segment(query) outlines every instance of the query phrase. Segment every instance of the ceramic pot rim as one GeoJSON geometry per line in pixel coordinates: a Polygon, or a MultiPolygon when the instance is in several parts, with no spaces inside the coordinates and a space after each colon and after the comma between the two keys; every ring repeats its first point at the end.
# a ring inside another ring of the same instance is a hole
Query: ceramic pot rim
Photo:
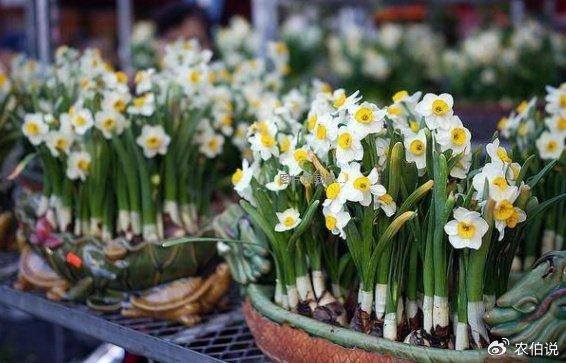
{"type": "Polygon", "coordinates": [[[514,355],[492,356],[488,354],[487,350],[474,350],[458,351],[427,347],[420,347],[403,343],[375,337],[348,329],[334,326],[288,311],[274,304],[269,297],[271,287],[254,284],[249,284],[246,289],[246,294],[253,308],[261,315],[269,320],[278,324],[285,324],[292,328],[301,330],[315,337],[322,338],[346,348],[359,348],[367,351],[418,362],[457,362],[512,361],[520,362],[525,361],[514,355]]]}

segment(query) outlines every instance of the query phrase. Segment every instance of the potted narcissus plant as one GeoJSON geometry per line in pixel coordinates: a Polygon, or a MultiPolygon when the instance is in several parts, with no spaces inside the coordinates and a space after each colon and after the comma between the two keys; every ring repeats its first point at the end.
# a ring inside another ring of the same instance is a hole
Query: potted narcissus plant
{"type": "Polygon", "coordinates": [[[526,179],[526,169],[510,161],[509,154],[496,137],[484,148],[471,149],[472,135],[453,110],[454,101],[451,95],[396,92],[389,107],[381,108],[364,100],[358,91],[349,95],[342,89],[321,93],[313,100],[307,117],[299,119],[281,117],[276,114],[254,125],[247,134],[252,153],[232,175],[234,188],[240,196],[241,212],[218,217],[217,228],[226,230],[218,247],[226,251],[226,245],[239,246],[229,258],[244,278],[248,300],[244,307],[247,322],[261,349],[272,359],[286,361],[313,359],[330,356],[356,360],[405,359],[415,361],[482,361],[490,355],[486,349],[494,337],[484,319],[485,312],[494,309],[497,299],[505,295],[512,260],[526,227],[546,209],[564,199],[564,194],[539,204],[534,192],[539,181],[548,174],[548,169],[526,179]],[[273,280],[256,274],[267,256],[272,256],[275,276],[273,280]],[[277,147],[278,140],[291,139],[289,148],[284,151],[277,147]]]}
{"type": "MultiPolygon", "coordinates": [[[[565,156],[566,120],[566,84],[564,83],[558,87],[547,86],[547,94],[544,99],[544,111],[537,108],[537,98],[521,102],[509,116],[501,119],[498,125],[498,130],[503,138],[509,142],[513,151],[509,158],[524,164],[527,169],[526,176],[534,176],[543,169],[548,170],[547,176],[538,183],[535,193],[541,202],[549,200],[556,196],[566,192],[565,156]]],[[[527,235],[521,246],[513,268],[519,271],[529,269],[538,257],[550,251],[564,249],[564,236],[566,232],[566,222],[563,217],[566,205],[562,202],[540,215],[537,219],[526,231],[527,235]]]]}

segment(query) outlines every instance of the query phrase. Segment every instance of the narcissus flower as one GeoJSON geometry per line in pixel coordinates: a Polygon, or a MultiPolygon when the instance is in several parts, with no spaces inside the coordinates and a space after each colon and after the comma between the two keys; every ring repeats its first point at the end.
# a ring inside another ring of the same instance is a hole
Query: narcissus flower
{"type": "Polygon", "coordinates": [[[453,97],[449,94],[445,93],[438,95],[430,93],[427,93],[424,97],[415,107],[415,111],[419,114],[424,117],[427,125],[431,130],[435,130],[438,128],[448,129],[451,125],[453,113],[453,97]]]}
{"type": "Polygon", "coordinates": [[[313,150],[319,158],[325,160],[333,142],[336,138],[338,130],[337,122],[329,115],[323,115],[325,116],[319,117],[311,133],[307,135],[307,139],[313,150]]]}
{"type": "Polygon", "coordinates": [[[437,136],[436,140],[440,146],[442,151],[453,150],[454,155],[462,152],[469,153],[471,150],[471,135],[469,130],[463,126],[459,116],[453,116],[450,122],[450,127],[445,129],[443,128],[438,129],[436,136],[437,136]]]}
{"type": "Polygon", "coordinates": [[[95,118],[95,127],[101,131],[103,135],[106,139],[111,139],[113,134],[120,135],[123,131],[126,124],[126,120],[122,114],[113,110],[108,111],[100,111],[96,113],[95,118]]]}
{"type": "Polygon", "coordinates": [[[350,109],[351,114],[351,118],[348,122],[348,125],[358,136],[361,139],[371,133],[379,133],[383,128],[383,120],[387,110],[381,110],[374,104],[367,102],[363,102],[363,103],[350,109]]]}
{"type": "Polygon", "coordinates": [[[38,145],[43,142],[48,131],[48,127],[43,119],[42,114],[38,113],[32,114],[26,114],[24,123],[22,126],[22,132],[28,139],[32,145],[38,145]]]}
{"type": "Polygon", "coordinates": [[[390,194],[384,193],[386,194],[379,195],[375,200],[375,205],[380,207],[385,213],[387,217],[390,217],[395,214],[397,205],[390,194]]]}
{"type": "Polygon", "coordinates": [[[282,212],[277,212],[276,215],[278,219],[279,223],[275,227],[275,231],[279,232],[283,232],[295,228],[301,221],[300,215],[298,211],[294,208],[290,208],[282,212]]]}
{"type": "Polygon", "coordinates": [[[341,210],[337,212],[332,211],[332,209],[325,207],[323,210],[323,214],[325,218],[325,225],[328,230],[334,235],[338,235],[345,240],[346,236],[343,229],[347,225],[351,218],[348,212],[341,210]]]}
{"type": "Polygon", "coordinates": [[[278,172],[274,177],[273,181],[266,184],[266,188],[272,191],[278,192],[279,191],[286,189],[290,183],[290,175],[287,173],[283,171],[278,171],[278,172]]]}
{"type": "Polygon", "coordinates": [[[154,112],[155,108],[155,97],[153,93],[147,93],[134,99],[131,104],[128,108],[128,113],[135,115],[151,116],[154,112]]]}
{"type": "Polygon", "coordinates": [[[545,98],[546,104],[545,108],[548,113],[554,115],[560,115],[566,118],[566,82],[561,84],[558,88],[547,86],[547,95],[545,98]]]}
{"type": "Polygon", "coordinates": [[[414,136],[410,137],[406,137],[404,141],[404,145],[406,150],[406,158],[407,162],[415,162],[417,169],[422,170],[426,167],[426,136],[424,130],[420,130],[418,134],[414,136]]]}
{"type": "Polygon", "coordinates": [[[486,145],[486,151],[491,160],[492,163],[496,163],[507,164],[512,163],[512,159],[509,157],[507,152],[505,148],[500,146],[500,141],[496,138],[493,142],[486,145]]]}
{"type": "Polygon", "coordinates": [[[353,132],[352,129],[346,126],[341,126],[338,131],[338,135],[336,139],[336,161],[338,166],[348,165],[347,164],[352,161],[361,161],[364,153],[361,142],[356,133],[353,132]]]}
{"type": "Polygon", "coordinates": [[[75,137],[72,133],[62,129],[57,131],[50,131],[46,136],[46,144],[51,152],[52,156],[56,157],[62,154],[68,154],[69,151],[74,141],[75,137]]]}
{"type": "Polygon", "coordinates": [[[144,155],[148,158],[153,158],[158,154],[165,155],[169,144],[171,139],[165,132],[161,125],[153,126],[148,125],[144,125],[142,129],[141,135],[136,139],[137,144],[143,149],[144,155]]]}
{"type": "Polygon", "coordinates": [[[548,131],[544,131],[539,137],[536,141],[536,146],[540,156],[544,160],[552,160],[560,158],[564,150],[564,146],[565,138],[564,134],[552,133],[548,131]]]}
{"type": "MultiPolygon", "coordinates": [[[[326,186],[325,192],[326,194],[326,198],[323,203],[323,207],[335,213],[342,209],[344,204],[346,201],[346,194],[344,191],[344,183],[339,182],[335,181],[326,186]]],[[[340,181],[340,175],[339,178],[340,181]]]]}
{"type": "Polygon", "coordinates": [[[563,116],[553,116],[545,119],[545,123],[551,132],[566,136],[566,116],[562,117],[563,116]]]}
{"type": "Polygon", "coordinates": [[[255,203],[254,200],[251,187],[251,181],[254,176],[257,172],[257,164],[250,165],[248,161],[244,159],[242,163],[242,168],[238,168],[232,175],[231,180],[235,191],[243,198],[253,204],[255,203]]]}
{"type": "Polygon", "coordinates": [[[91,162],[91,157],[89,153],[84,151],[80,151],[78,152],[71,152],[67,161],[67,167],[66,174],[69,179],[74,180],[79,179],[83,182],[87,177],[91,162]]]}
{"type": "Polygon", "coordinates": [[[94,123],[93,119],[92,114],[89,110],[85,109],[72,109],[69,113],[69,119],[74,131],[79,135],[83,135],[92,127],[94,123]]]}
{"type": "Polygon", "coordinates": [[[489,229],[487,222],[483,219],[479,213],[474,211],[470,211],[461,207],[459,207],[454,210],[454,219],[448,222],[444,227],[444,229],[449,238],[449,241],[455,249],[469,248],[477,250],[481,247],[482,238],[489,229]]]}
{"type": "Polygon", "coordinates": [[[222,135],[212,132],[203,134],[202,139],[200,142],[199,151],[207,157],[211,159],[219,155],[222,151],[225,139],[222,135]]]}
{"type": "Polygon", "coordinates": [[[347,175],[347,179],[344,193],[347,200],[354,202],[358,202],[364,206],[368,206],[372,201],[372,195],[378,197],[386,193],[386,191],[384,187],[378,183],[378,173],[375,168],[366,176],[363,175],[360,170],[360,164],[352,161],[345,169],[345,173],[340,175],[347,175]]]}

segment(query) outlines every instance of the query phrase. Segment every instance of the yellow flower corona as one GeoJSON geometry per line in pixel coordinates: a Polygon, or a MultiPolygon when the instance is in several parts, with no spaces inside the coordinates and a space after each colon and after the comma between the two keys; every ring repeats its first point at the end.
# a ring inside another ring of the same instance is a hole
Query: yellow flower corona
{"type": "Polygon", "coordinates": [[[496,153],[497,155],[503,162],[507,163],[511,163],[512,161],[510,157],[508,155],[506,150],[502,147],[498,147],[496,153]]]}
{"type": "Polygon", "coordinates": [[[393,95],[392,100],[396,103],[401,101],[408,96],[408,92],[406,90],[402,90],[397,92],[393,95]]]}
{"type": "Polygon", "coordinates": [[[328,199],[336,199],[341,189],[340,184],[336,182],[332,183],[326,188],[326,195],[328,199]]]}
{"type": "Polygon", "coordinates": [[[360,177],[358,177],[353,183],[354,188],[363,192],[367,192],[369,190],[370,186],[370,182],[368,178],[364,176],[360,177]]]}
{"type": "Polygon", "coordinates": [[[288,227],[293,226],[293,225],[295,222],[295,218],[292,216],[286,216],[283,221],[283,224],[288,227]]]}
{"type": "Polygon", "coordinates": [[[316,114],[312,114],[308,116],[307,123],[307,128],[310,132],[311,131],[313,130],[315,126],[317,121],[317,117],[316,114]]]}
{"type": "Polygon", "coordinates": [[[458,128],[453,128],[451,131],[452,142],[456,145],[460,146],[466,143],[466,135],[465,130],[464,128],[456,127],[458,128]]]}
{"type": "Polygon", "coordinates": [[[308,155],[307,151],[302,149],[299,149],[294,151],[293,156],[295,160],[295,161],[299,162],[303,161],[307,159],[308,155]]]}
{"type": "Polygon", "coordinates": [[[508,219],[512,216],[514,212],[514,208],[512,203],[511,202],[507,200],[503,200],[497,204],[494,211],[494,215],[495,219],[504,221],[508,219]]]}
{"type": "Polygon", "coordinates": [[[274,138],[270,135],[266,133],[263,133],[261,136],[261,143],[266,147],[270,148],[276,145],[276,142],[274,138]]]}
{"type": "Polygon", "coordinates": [[[438,116],[442,116],[449,112],[450,108],[447,102],[441,99],[437,99],[433,101],[432,106],[432,110],[434,114],[438,116]]]}
{"type": "Polygon", "coordinates": [[[409,122],[409,126],[412,132],[417,133],[419,130],[420,129],[419,124],[417,121],[413,120],[409,122]]]}
{"type": "Polygon", "coordinates": [[[243,177],[243,173],[242,169],[238,168],[233,174],[231,178],[232,184],[235,185],[239,183],[243,177]]]}
{"type": "Polygon", "coordinates": [[[343,132],[338,138],[338,145],[343,149],[347,149],[351,148],[352,144],[352,137],[350,133],[346,132],[343,132]]]}
{"type": "Polygon", "coordinates": [[[156,136],[149,136],[146,140],[145,142],[146,146],[150,149],[158,149],[161,145],[162,139],[156,136]]]}
{"type": "Polygon", "coordinates": [[[321,124],[318,124],[315,131],[315,136],[316,134],[317,139],[322,140],[326,139],[327,135],[327,130],[325,126],[321,124]]]}
{"type": "Polygon", "coordinates": [[[469,239],[474,236],[476,228],[472,223],[469,223],[462,221],[458,223],[457,230],[458,234],[460,237],[465,239],[469,239]]]}
{"type": "Polygon", "coordinates": [[[337,222],[335,217],[330,215],[329,215],[325,217],[325,225],[328,230],[332,230],[336,228],[336,226],[337,222]]]}
{"type": "Polygon", "coordinates": [[[553,152],[557,150],[558,146],[558,144],[555,140],[551,140],[547,143],[546,148],[546,150],[549,152],[553,152]]]}
{"type": "Polygon", "coordinates": [[[364,124],[368,124],[372,122],[373,120],[374,115],[373,114],[373,110],[367,107],[360,107],[355,113],[354,117],[357,122],[364,124]]]}
{"type": "Polygon", "coordinates": [[[35,123],[29,123],[25,126],[26,130],[26,133],[32,136],[36,136],[39,132],[39,128],[37,124],[35,123]]]}
{"type": "Polygon", "coordinates": [[[380,201],[387,205],[391,204],[393,201],[393,200],[392,196],[386,193],[386,194],[381,195],[379,198],[380,201]]]}
{"type": "Polygon", "coordinates": [[[339,108],[340,107],[344,104],[346,100],[346,96],[345,93],[341,93],[336,99],[333,104],[335,108],[339,108]]]}
{"type": "Polygon", "coordinates": [[[413,154],[418,156],[422,155],[425,151],[425,147],[424,143],[420,140],[415,140],[411,142],[409,151],[413,154]]]}
{"type": "Polygon", "coordinates": [[[501,176],[500,176],[493,179],[492,184],[498,187],[501,192],[502,190],[502,192],[506,190],[508,186],[507,182],[505,178],[501,176]]]}

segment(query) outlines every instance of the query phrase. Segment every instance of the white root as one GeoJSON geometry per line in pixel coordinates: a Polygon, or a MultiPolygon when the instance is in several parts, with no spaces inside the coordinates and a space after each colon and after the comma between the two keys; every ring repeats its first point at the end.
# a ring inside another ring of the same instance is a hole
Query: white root
{"type": "Polygon", "coordinates": [[[544,230],[543,235],[541,246],[541,255],[553,250],[554,250],[554,246],[555,232],[552,230],[544,230]]]}
{"type": "Polygon", "coordinates": [[[384,316],[386,306],[386,302],[388,290],[388,284],[381,284],[377,283],[375,286],[375,312],[377,320],[382,320],[384,316]]]}
{"type": "Polygon", "coordinates": [[[285,310],[289,310],[289,303],[287,294],[282,294],[281,296],[282,302],[281,300],[282,305],[281,305],[285,310]]]}
{"type": "Polygon", "coordinates": [[[130,216],[129,211],[125,210],[119,210],[118,213],[118,232],[127,232],[129,228],[130,220],[130,216]]]}
{"type": "Polygon", "coordinates": [[[339,300],[343,299],[342,298],[342,293],[340,285],[336,283],[332,283],[332,285],[331,287],[333,295],[339,300]]]}
{"type": "Polygon", "coordinates": [[[95,237],[101,237],[102,235],[101,221],[100,218],[97,218],[94,217],[90,218],[90,235],[94,236],[95,237]]]}
{"type": "Polygon", "coordinates": [[[395,341],[396,339],[397,341],[397,324],[396,313],[387,313],[384,318],[383,335],[384,338],[395,341]]]}
{"type": "Polygon", "coordinates": [[[157,226],[154,224],[144,224],[143,229],[143,237],[145,241],[152,243],[158,242],[159,240],[157,232],[157,226]]]}
{"type": "Polygon", "coordinates": [[[111,241],[113,236],[112,233],[112,232],[107,226],[103,226],[101,235],[101,239],[106,242],[111,241]]]}
{"type": "Polygon", "coordinates": [[[278,279],[276,279],[275,291],[274,298],[275,303],[279,306],[283,306],[283,291],[282,293],[283,287],[280,280],[278,279]]]}
{"type": "Polygon", "coordinates": [[[433,302],[433,327],[439,326],[442,327],[447,327],[449,324],[449,305],[447,297],[443,297],[435,295],[433,302]]]}
{"type": "Polygon", "coordinates": [[[487,342],[489,342],[489,337],[485,325],[483,321],[483,316],[485,312],[484,305],[483,301],[469,301],[467,305],[468,316],[469,326],[470,324],[472,338],[476,344],[480,347],[482,346],[480,337],[482,338],[487,342]]]}
{"type": "Polygon", "coordinates": [[[423,299],[423,307],[422,305],[423,313],[423,328],[424,328],[426,332],[431,333],[432,331],[433,319],[433,298],[434,297],[425,295],[423,299]]]}
{"type": "Polygon", "coordinates": [[[371,314],[372,308],[373,296],[373,292],[369,291],[364,291],[362,290],[358,300],[361,308],[365,313],[371,314]]]}
{"type": "Polygon", "coordinates": [[[325,278],[323,272],[320,270],[313,270],[312,273],[312,281],[314,289],[314,294],[317,299],[321,297],[326,289],[325,284],[325,278]]]}
{"type": "Polygon", "coordinates": [[[198,219],[197,215],[196,208],[193,204],[186,204],[181,206],[181,219],[183,223],[184,229],[190,234],[196,233],[198,230],[198,219]]]}
{"type": "Polygon", "coordinates": [[[462,322],[458,322],[457,324],[455,338],[455,349],[458,350],[465,350],[469,348],[469,344],[468,329],[467,324],[462,322]]]}
{"type": "Polygon", "coordinates": [[[163,206],[163,210],[164,214],[169,214],[170,218],[171,218],[172,222],[182,227],[182,223],[180,215],[179,208],[177,201],[165,200],[163,206]]]}
{"type": "Polygon", "coordinates": [[[164,233],[163,214],[161,213],[157,213],[157,225],[156,223],[157,230],[157,234],[159,238],[159,239],[163,240],[165,238],[164,233]]]}
{"type": "Polygon", "coordinates": [[[286,287],[289,306],[289,309],[294,312],[298,311],[297,310],[299,299],[298,291],[296,286],[294,285],[287,285],[286,287]]]}
{"type": "Polygon", "coordinates": [[[418,313],[418,302],[415,300],[407,300],[406,307],[406,312],[408,319],[415,319],[418,313]]]}
{"type": "Polygon", "coordinates": [[[131,211],[130,214],[130,220],[132,229],[132,233],[135,235],[140,235],[142,230],[141,229],[141,218],[139,213],[135,211],[131,211]]]}
{"type": "Polygon", "coordinates": [[[296,284],[300,300],[302,301],[306,301],[315,300],[314,295],[313,289],[309,275],[308,274],[306,275],[297,277],[296,280],[296,284]]]}

